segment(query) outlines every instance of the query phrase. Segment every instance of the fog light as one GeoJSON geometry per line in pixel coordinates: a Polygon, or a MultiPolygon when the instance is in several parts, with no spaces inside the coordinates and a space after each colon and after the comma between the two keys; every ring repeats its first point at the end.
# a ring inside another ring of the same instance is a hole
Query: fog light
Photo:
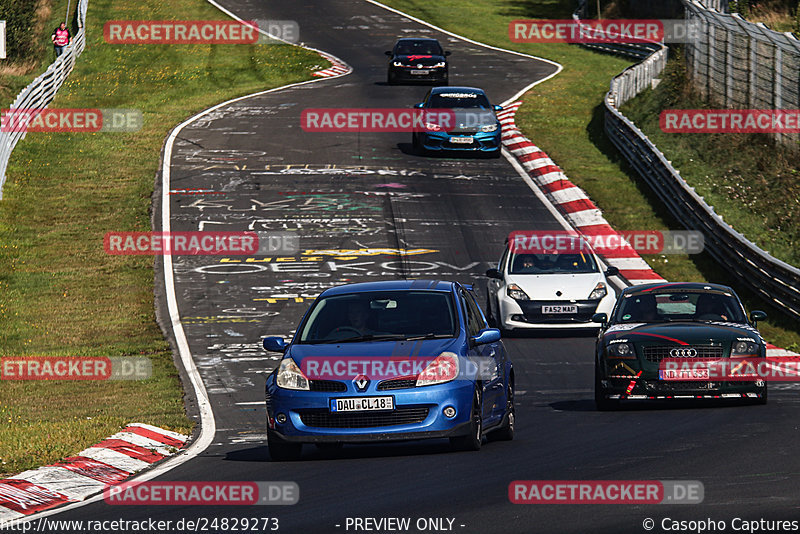
{"type": "Polygon", "coordinates": [[[287,421],[287,417],[285,414],[281,413],[280,413],[276,415],[276,421],[280,424],[282,424],[286,422],[287,421]]]}
{"type": "Polygon", "coordinates": [[[524,322],[525,320],[523,315],[515,314],[511,316],[511,320],[515,321],[524,322]]]}
{"type": "Polygon", "coordinates": [[[456,410],[453,406],[448,406],[443,409],[443,413],[445,417],[452,419],[456,414],[456,410]]]}

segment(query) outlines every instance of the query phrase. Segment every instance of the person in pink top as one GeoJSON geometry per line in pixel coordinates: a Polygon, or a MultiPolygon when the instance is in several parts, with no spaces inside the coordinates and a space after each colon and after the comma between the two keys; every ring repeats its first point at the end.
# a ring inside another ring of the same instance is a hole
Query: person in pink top
{"type": "Polygon", "coordinates": [[[66,23],[62,22],[59,27],[56,28],[52,34],[51,39],[54,45],[55,52],[57,57],[63,53],[64,48],[69,44],[71,35],[69,31],[66,27],[66,23]]]}

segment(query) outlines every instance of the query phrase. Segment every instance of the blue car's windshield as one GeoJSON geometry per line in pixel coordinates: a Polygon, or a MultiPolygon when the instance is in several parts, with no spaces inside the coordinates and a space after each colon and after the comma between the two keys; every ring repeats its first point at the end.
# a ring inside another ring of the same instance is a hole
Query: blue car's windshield
{"type": "Polygon", "coordinates": [[[422,40],[418,41],[403,41],[397,44],[395,50],[395,55],[433,55],[442,56],[443,52],[438,42],[426,40],[422,40]]]}
{"type": "Polygon", "coordinates": [[[444,92],[431,94],[426,107],[431,108],[476,108],[490,110],[491,106],[485,94],[473,92],[465,92],[455,90],[451,92],[444,92]]]}
{"type": "Polygon", "coordinates": [[[381,291],[377,292],[362,292],[326,297],[317,301],[299,333],[297,343],[320,343],[342,341],[404,339],[411,337],[452,337],[456,336],[457,318],[450,293],[438,291],[381,291]]]}

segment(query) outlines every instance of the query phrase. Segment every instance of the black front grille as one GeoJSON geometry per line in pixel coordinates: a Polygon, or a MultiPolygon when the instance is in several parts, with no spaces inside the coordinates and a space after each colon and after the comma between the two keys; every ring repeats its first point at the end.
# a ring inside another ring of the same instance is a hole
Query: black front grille
{"type": "Polygon", "coordinates": [[[412,388],[416,387],[417,378],[401,378],[399,379],[395,379],[385,380],[378,383],[377,389],[378,391],[412,388]]]}
{"type": "Polygon", "coordinates": [[[666,345],[653,345],[644,347],[644,355],[646,360],[657,363],[666,358],[675,358],[676,356],[671,356],[670,351],[676,349],[692,349],[696,350],[696,355],[690,357],[695,358],[719,358],[723,356],[723,350],[722,346],[701,345],[686,346],[666,345]]]}
{"type": "Polygon", "coordinates": [[[360,428],[393,426],[420,423],[428,417],[429,407],[400,407],[392,411],[379,412],[332,413],[327,409],[308,409],[299,411],[300,417],[303,424],[310,427],[329,428],[360,428]]]}
{"type": "Polygon", "coordinates": [[[311,391],[320,392],[343,392],[347,390],[347,387],[345,383],[339,381],[325,380],[311,380],[309,386],[311,391]]]}

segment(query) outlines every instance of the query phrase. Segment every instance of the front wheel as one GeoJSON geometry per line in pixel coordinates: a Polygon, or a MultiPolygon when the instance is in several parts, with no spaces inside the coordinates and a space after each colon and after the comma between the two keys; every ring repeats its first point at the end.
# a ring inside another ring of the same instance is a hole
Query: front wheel
{"type": "Polygon", "coordinates": [[[491,296],[487,294],[486,313],[486,318],[488,323],[490,327],[497,327],[497,322],[494,316],[491,304],[491,296]]]}
{"type": "Polygon", "coordinates": [[[450,442],[453,449],[459,451],[476,451],[480,450],[482,443],[482,399],[480,386],[476,385],[475,391],[473,397],[473,404],[471,418],[470,432],[468,435],[450,438],[450,442]]]}
{"type": "Polygon", "coordinates": [[[598,364],[596,362],[595,369],[595,386],[594,384],[595,401],[596,407],[598,411],[612,411],[618,409],[619,405],[619,401],[606,398],[605,391],[602,386],[600,373],[598,364]]]}
{"type": "Polygon", "coordinates": [[[508,387],[507,398],[507,414],[505,423],[497,430],[491,433],[492,439],[498,441],[509,441],[513,440],[515,431],[515,420],[514,397],[514,388],[513,383],[508,387]]]}
{"type": "Polygon", "coordinates": [[[421,142],[419,138],[416,134],[412,134],[412,145],[414,154],[421,156],[425,155],[426,151],[421,142]]]}
{"type": "Polygon", "coordinates": [[[762,405],[766,405],[768,402],[768,392],[766,384],[765,384],[761,397],[757,399],[756,404],[762,405]]]}

